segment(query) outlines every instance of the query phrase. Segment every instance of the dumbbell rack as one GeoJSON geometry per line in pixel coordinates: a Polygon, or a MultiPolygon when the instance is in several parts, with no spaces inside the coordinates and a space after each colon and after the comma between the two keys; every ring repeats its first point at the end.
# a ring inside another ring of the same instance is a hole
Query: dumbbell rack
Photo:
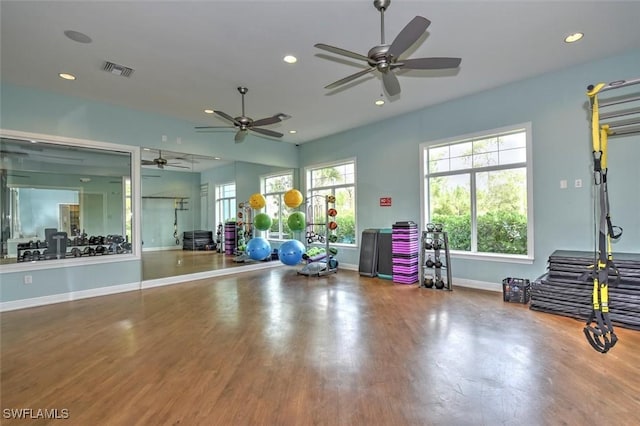
{"type": "Polygon", "coordinates": [[[428,231],[422,231],[420,243],[420,267],[419,286],[425,288],[430,288],[425,281],[428,276],[431,276],[434,281],[434,288],[436,283],[440,279],[443,283],[442,290],[453,290],[449,246],[447,232],[443,231],[428,231]],[[441,265],[437,266],[436,260],[440,261],[441,265]],[[441,244],[432,244],[437,241],[441,244]],[[443,271],[446,273],[443,278],[443,271]]]}

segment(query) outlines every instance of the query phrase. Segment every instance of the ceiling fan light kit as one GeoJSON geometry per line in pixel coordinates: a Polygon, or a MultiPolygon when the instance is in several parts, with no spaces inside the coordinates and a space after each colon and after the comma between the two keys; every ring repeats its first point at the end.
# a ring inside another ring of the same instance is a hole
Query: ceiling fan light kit
{"type": "Polygon", "coordinates": [[[369,67],[329,84],[324,88],[329,89],[336,88],[374,71],[378,71],[382,77],[384,88],[390,98],[401,93],[400,85],[394,70],[401,68],[407,69],[424,70],[451,69],[459,67],[461,58],[439,57],[408,59],[400,59],[400,56],[410,48],[426,31],[431,22],[422,16],[416,16],[404,27],[391,44],[385,44],[384,21],[384,12],[389,6],[392,0],[374,0],[373,4],[381,15],[381,44],[370,49],[366,56],[344,49],[321,43],[315,44],[315,47],[332,53],[367,62],[369,67]]]}

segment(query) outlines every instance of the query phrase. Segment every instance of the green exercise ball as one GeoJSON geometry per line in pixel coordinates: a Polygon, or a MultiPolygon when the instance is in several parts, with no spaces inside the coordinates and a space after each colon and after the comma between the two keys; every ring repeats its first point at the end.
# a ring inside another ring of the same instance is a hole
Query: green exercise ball
{"type": "Polygon", "coordinates": [[[305,229],[306,225],[306,220],[304,212],[295,212],[290,214],[287,221],[289,228],[293,231],[301,231],[305,229]]]}
{"type": "Polygon", "coordinates": [[[272,221],[269,215],[265,213],[260,213],[255,215],[254,220],[254,224],[255,228],[261,231],[264,231],[269,230],[272,224],[272,221]]]}

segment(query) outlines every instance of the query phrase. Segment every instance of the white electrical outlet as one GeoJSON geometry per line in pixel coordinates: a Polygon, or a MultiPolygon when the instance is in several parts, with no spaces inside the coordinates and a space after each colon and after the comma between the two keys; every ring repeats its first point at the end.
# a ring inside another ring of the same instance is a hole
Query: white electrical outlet
{"type": "Polygon", "coordinates": [[[563,179],[563,180],[560,181],[560,188],[563,189],[567,189],[568,182],[566,182],[568,181],[563,179]]]}
{"type": "Polygon", "coordinates": [[[576,179],[575,182],[575,188],[581,188],[582,186],[582,179],[576,179]]]}
{"type": "Polygon", "coordinates": [[[32,275],[24,275],[24,284],[32,284],[32,275]]]}

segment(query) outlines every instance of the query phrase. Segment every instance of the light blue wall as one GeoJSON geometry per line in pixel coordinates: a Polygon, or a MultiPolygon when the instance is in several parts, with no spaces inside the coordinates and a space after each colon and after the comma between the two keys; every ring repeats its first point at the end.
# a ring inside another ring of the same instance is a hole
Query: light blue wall
{"type": "MultiPolygon", "coordinates": [[[[250,137],[242,144],[233,144],[231,135],[195,134],[191,123],[94,102],[3,84],[0,93],[0,122],[3,128],[132,145],[146,146],[238,160],[250,159],[259,151],[261,163],[282,167],[299,167],[348,158],[356,158],[358,191],[357,198],[358,233],[367,228],[389,228],[395,221],[412,220],[420,223],[419,143],[531,121],[533,128],[534,203],[535,227],[535,263],[531,265],[453,259],[453,274],[457,277],[498,283],[506,276],[534,278],[545,271],[547,258],[556,249],[590,250],[593,246],[593,226],[590,182],[591,152],[585,89],[591,83],[637,77],[640,69],[640,50],[632,53],[519,82],[301,145],[301,147],[250,137]],[[585,188],[560,190],[559,181],[566,178],[570,183],[579,178],[586,183],[585,188]],[[384,196],[393,197],[393,207],[378,207],[378,199],[384,196]],[[161,143],[161,135],[168,135],[167,143],[161,143]],[[182,138],[182,145],[176,145],[177,136],[182,138]]],[[[2,273],[1,301],[6,301],[141,281],[140,261],[33,271],[34,286],[22,285],[23,273],[2,273]]],[[[612,140],[610,151],[610,198],[614,222],[625,229],[624,237],[615,247],[616,251],[640,252],[640,174],[637,162],[640,157],[640,138],[636,136],[612,140]]],[[[236,175],[239,201],[260,190],[257,176],[264,173],[255,165],[242,168],[236,175]]],[[[356,249],[340,249],[339,259],[341,263],[357,264],[360,250],[356,249]]],[[[209,180],[204,175],[195,187],[209,180]]],[[[335,96],[349,96],[347,92],[335,96]]]]}
{"type": "MultiPolygon", "coordinates": [[[[588,84],[640,77],[640,50],[629,54],[587,64],[508,85],[304,144],[300,148],[300,168],[320,163],[355,157],[357,166],[357,211],[358,233],[367,228],[389,228],[395,221],[412,220],[420,224],[420,144],[520,123],[531,122],[533,137],[533,185],[535,240],[535,262],[531,265],[458,259],[451,260],[454,277],[497,283],[507,276],[535,278],[546,270],[548,256],[556,249],[593,250],[593,221],[591,189],[591,150],[586,91],[588,84]],[[585,187],[560,190],[559,183],[562,178],[572,183],[581,178],[585,187]],[[393,197],[393,207],[378,207],[379,197],[393,197]]],[[[623,239],[615,245],[615,251],[640,252],[640,166],[640,135],[612,139],[610,146],[610,188],[611,208],[614,222],[625,229],[623,239]]],[[[341,249],[339,257],[342,262],[358,264],[359,253],[358,249],[341,249]]]]}
{"type": "Polygon", "coordinates": [[[294,145],[257,137],[250,133],[242,144],[234,144],[233,139],[234,132],[206,133],[197,133],[193,128],[196,124],[156,114],[151,114],[114,105],[60,95],[3,83],[0,87],[0,119],[1,128],[93,140],[128,145],[165,149],[180,152],[221,157],[225,160],[245,160],[254,158],[259,151],[259,161],[264,164],[286,167],[297,167],[297,149],[294,145]],[[167,135],[167,142],[162,142],[162,135],[167,135]],[[182,143],[176,143],[179,137],[182,143]]]}

